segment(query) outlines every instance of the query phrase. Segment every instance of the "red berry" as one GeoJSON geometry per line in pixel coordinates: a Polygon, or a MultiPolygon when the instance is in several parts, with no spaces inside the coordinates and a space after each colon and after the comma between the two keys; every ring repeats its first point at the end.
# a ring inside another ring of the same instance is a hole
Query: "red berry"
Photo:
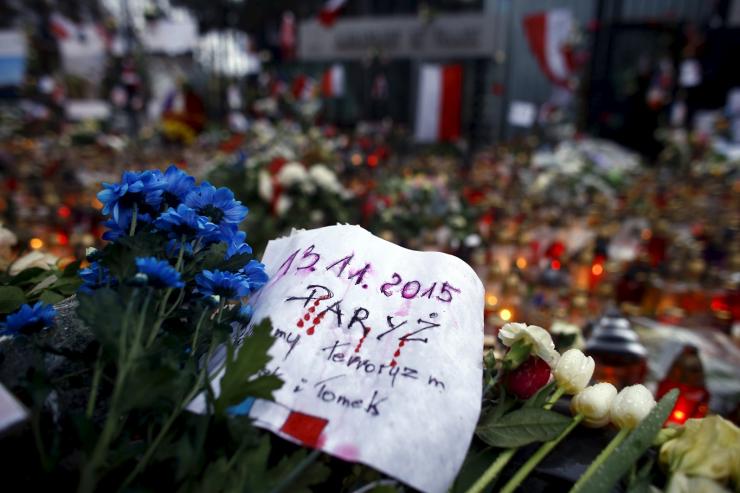
{"type": "Polygon", "coordinates": [[[531,355],[527,360],[518,367],[507,374],[505,378],[505,384],[508,391],[520,399],[525,400],[534,395],[537,391],[548,383],[551,373],[549,365],[541,359],[531,355]]]}

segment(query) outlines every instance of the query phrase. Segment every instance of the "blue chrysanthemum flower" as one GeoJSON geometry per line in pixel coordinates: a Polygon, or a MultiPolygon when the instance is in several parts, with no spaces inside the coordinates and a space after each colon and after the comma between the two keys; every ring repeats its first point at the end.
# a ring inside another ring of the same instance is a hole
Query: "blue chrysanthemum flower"
{"type": "Polygon", "coordinates": [[[199,186],[193,189],[185,198],[184,203],[195,210],[200,214],[208,217],[211,222],[218,225],[226,223],[233,224],[238,224],[243,221],[247,214],[248,209],[235,199],[232,191],[226,187],[216,188],[208,182],[204,182],[199,186]]]}
{"type": "Polygon", "coordinates": [[[25,304],[16,312],[7,316],[4,329],[0,330],[0,335],[7,335],[32,334],[54,325],[54,319],[56,312],[52,305],[45,304],[39,301],[33,307],[27,304],[25,304]]]}
{"type": "Polygon", "coordinates": [[[193,209],[184,204],[180,204],[176,209],[170,208],[157,219],[154,224],[159,230],[168,232],[171,238],[180,239],[183,235],[189,238],[197,237],[202,238],[206,241],[217,240],[220,238],[220,232],[218,228],[205,217],[199,214],[193,209]]]}
{"type": "Polygon", "coordinates": [[[251,246],[245,242],[246,238],[246,234],[244,231],[221,227],[222,235],[222,240],[227,243],[227,248],[226,257],[227,259],[240,254],[251,254],[252,250],[251,246]]]}
{"type": "Polygon", "coordinates": [[[96,261],[91,263],[88,267],[79,271],[79,276],[83,282],[82,286],[79,288],[81,292],[89,293],[96,289],[97,289],[107,286],[115,286],[117,283],[116,279],[112,277],[108,268],[104,266],[99,262],[96,261]]]}
{"type": "Polygon", "coordinates": [[[251,292],[254,292],[258,290],[266,284],[268,280],[268,276],[265,270],[265,265],[255,260],[251,260],[248,264],[239,271],[247,280],[249,284],[251,292]]]}
{"type": "Polygon", "coordinates": [[[150,170],[139,172],[124,172],[120,183],[103,183],[103,190],[96,195],[103,204],[103,214],[109,214],[119,224],[124,224],[133,213],[134,205],[137,209],[137,219],[143,222],[151,221],[152,217],[158,213],[162,202],[164,182],[161,172],[150,170]]]}
{"type": "Polygon", "coordinates": [[[228,299],[234,299],[246,296],[251,292],[250,282],[245,275],[239,273],[225,272],[218,270],[211,271],[205,270],[201,273],[195,276],[195,280],[200,293],[205,296],[211,296],[216,295],[228,299]]]}
{"type": "Polygon", "coordinates": [[[137,257],[135,261],[138,273],[145,275],[147,284],[156,288],[179,288],[184,287],[184,283],[181,279],[180,273],[165,260],[160,260],[155,257],[137,257]]]}
{"type": "Polygon", "coordinates": [[[164,202],[170,207],[176,208],[195,187],[195,178],[189,175],[172,164],[165,172],[163,176],[164,183],[163,196],[164,202]]]}
{"type": "Polygon", "coordinates": [[[128,235],[128,228],[124,229],[119,223],[112,219],[109,219],[102,224],[108,229],[103,234],[101,239],[109,241],[114,241],[121,237],[128,235]]]}
{"type": "Polygon", "coordinates": [[[246,324],[250,322],[254,311],[251,305],[243,304],[238,312],[237,317],[241,322],[246,324]]]}

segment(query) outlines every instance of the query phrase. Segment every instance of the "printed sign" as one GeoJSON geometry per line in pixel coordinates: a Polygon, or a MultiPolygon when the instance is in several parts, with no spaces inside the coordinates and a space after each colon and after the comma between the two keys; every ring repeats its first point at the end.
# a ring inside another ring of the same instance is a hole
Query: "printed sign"
{"type": "Polygon", "coordinates": [[[437,15],[431,20],[423,19],[419,16],[382,16],[346,18],[338,21],[330,30],[314,19],[300,22],[298,33],[298,58],[303,61],[365,60],[370,52],[378,51],[384,58],[397,59],[409,59],[489,58],[503,47],[501,33],[491,26],[501,25],[502,18],[493,15],[472,14],[437,15]]]}
{"type": "Polygon", "coordinates": [[[275,403],[260,400],[245,402],[241,410],[261,426],[297,443],[316,448],[341,459],[368,464],[420,490],[430,492],[447,492],[465,457],[480,412],[483,338],[483,286],[473,270],[461,260],[443,253],[411,251],[380,239],[358,226],[341,225],[300,232],[269,242],[263,260],[271,279],[253,301],[255,322],[270,316],[276,341],[271,351],[273,359],[266,370],[279,375],[286,383],[275,395],[275,403]]]}

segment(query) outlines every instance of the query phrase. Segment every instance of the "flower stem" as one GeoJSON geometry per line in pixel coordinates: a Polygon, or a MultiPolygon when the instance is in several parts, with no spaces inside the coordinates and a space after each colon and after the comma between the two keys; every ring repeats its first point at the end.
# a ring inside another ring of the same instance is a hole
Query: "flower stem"
{"type": "Polygon", "coordinates": [[[41,435],[40,426],[40,418],[41,410],[35,407],[32,414],[31,422],[34,440],[39,456],[42,467],[44,471],[50,472],[53,468],[45,451],[45,449],[41,435]]]}
{"type": "Polygon", "coordinates": [[[559,436],[554,439],[544,443],[540,447],[502,488],[499,493],[513,493],[516,489],[527,476],[555,446],[557,446],[584,418],[583,414],[578,414],[569,425],[559,436]]]}
{"type": "Polygon", "coordinates": [[[144,454],[135,467],[121,484],[120,491],[124,491],[131,481],[142,472],[168,431],[187,404],[196,396],[204,381],[205,371],[202,371],[199,375],[193,388],[181,402],[173,411],[160,430],[158,434],[149,446],[144,454]]]}
{"type": "MultiPolygon", "coordinates": [[[[80,482],[78,486],[78,493],[90,493],[95,490],[98,470],[105,460],[111,442],[115,437],[117,428],[120,424],[121,419],[119,408],[121,396],[126,378],[138,355],[143,327],[146,320],[146,314],[151,298],[151,291],[146,297],[139,317],[137,321],[130,350],[125,352],[125,356],[118,358],[120,362],[110,402],[110,406],[102,429],[89,461],[84,464],[81,473],[80,482]]],[[[122,336],[120,340],[123,346],[119,348],[119,353],[123,354],[126,343],[125,334],[130,321],[130,313],[127,309],[127,315],[122,328],[122,336]]],[[[133,300],[136,295],[131,295],[133,300]]]]}
{"type": "Polygon", "coordinates": [[[102,345],[99,349],[95,365],[88,402],[86,409],[86,415],[88,419],[92,418],[95,406],[100,380],[102,373],[102,345]]]}
{"type": "Polygon", "coordinates": [[[192,357],[196,354],[197,344],[198,339],[200,330],[203,322],[208,311],[208,310],[204,309],[197,323],[193,339],[191,346],[191,352],[190,356],[192,357]]]}
{"type": "Polygon", "coordinates": [[[608,457],[624,440],[629,434],[631,430],[623,427],[607,446],[596,458],[582,476],[577,481],[570,491],[570,493],[578,492],[586,482],[596,471],[608,457]]]}
{"type": "Polygon", "coordinates": [[[560,398],[564,394],[565,390],[561,387],[556,387],[555,391],[545,405],[544,409],[550,410],[553,406],[560,398]]]}
{"type": "Polygon", "coordinates": [[[225,297],[221,297],[219,304],[217,320],[217,324],[220,324],[222,317],[223,312],[225,307],[226,299],[225,297]]]}
{"type": "Polygon", "coordinates": [[[181,268],[184,254],[184,246],[186,239],[186,235],[182,235],[181,238],[181,243],[175,268],[179,273],[181,268]]]}
{"type": "Polygon", "coordinates": [[[135,232],[137,224],[138,206],[135,202],[133,205],[133,212],[132,219],[129,232],[129,236],[133,236],[135,232]]]}
{"type": "Polygon", "coordinates": [[[489,484],[493,482],[501,471],[511,459],[518,449],[516,448],[509,448],[502,451],[494,462],[489,467],[467,491],[466,493],[482,493],[489,484]]]}

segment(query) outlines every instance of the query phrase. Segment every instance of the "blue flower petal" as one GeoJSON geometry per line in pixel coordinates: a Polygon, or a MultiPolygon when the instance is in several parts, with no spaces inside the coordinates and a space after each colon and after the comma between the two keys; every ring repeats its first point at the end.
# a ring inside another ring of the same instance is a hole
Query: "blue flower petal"
{"type": "Polygon", "coordinates": [[[32,306],[25,304],[16,312],[7,316],[3,335],[14,335],[35,333],[54,325],[54,319],[56,315],[56,311],[53,306],[40,301],[32,306]]]}
{"type": "Polygon", "coordinates": [[[184,287],[184,283],[181,279],[180,273],[165,260],[160,260],[155,257],[139,257],[135,259],[137,271],[142,274],[146,275],[147,279],[147,284],[156,288],[179,288],[184,287]]]}

